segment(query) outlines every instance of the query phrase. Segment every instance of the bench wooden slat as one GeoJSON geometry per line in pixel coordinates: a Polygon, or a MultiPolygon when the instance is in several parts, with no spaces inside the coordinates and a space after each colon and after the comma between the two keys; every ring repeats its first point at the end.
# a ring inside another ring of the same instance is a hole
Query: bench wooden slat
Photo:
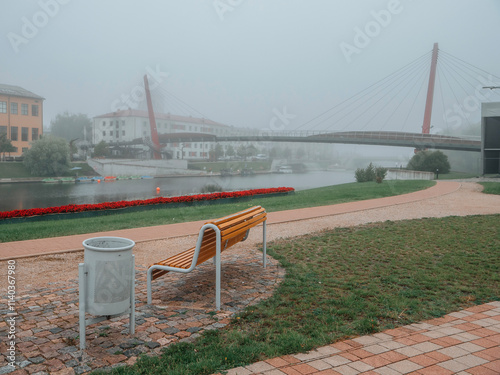
{"type": "Polygon", "coordinates": [[[246,231],[247,230],[249,226],[255,226],[266,220],[267,216],[265,215],[261,215],[257,217],[254,217],[244,222],[235,225],[228,228],[224,230],[221,229],[221,238],[225,238],[237,235],[242,231],[246,231]]]}

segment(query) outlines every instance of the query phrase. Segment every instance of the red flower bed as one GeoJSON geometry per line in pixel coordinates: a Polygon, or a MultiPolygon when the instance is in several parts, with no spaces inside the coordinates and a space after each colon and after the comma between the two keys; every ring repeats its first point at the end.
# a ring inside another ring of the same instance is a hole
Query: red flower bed
{"type": "Polygon", "coordinates": [[[162,204],[191,202],[222,199],[225,198],[236,198],[249,196],[289,192],[295,189],[288,187],[280,187],[278,188],[257,189],[231,192],[224,192],[173,197],[161,197],[143,200],[108,202],[93,204],[69,205],[44,208],[38,208],[0,212],[0,219],[4,219],[20,217],[26,217],[53,214],[82,212],[124,208],[128,207],[139,206],[162,204]]]}

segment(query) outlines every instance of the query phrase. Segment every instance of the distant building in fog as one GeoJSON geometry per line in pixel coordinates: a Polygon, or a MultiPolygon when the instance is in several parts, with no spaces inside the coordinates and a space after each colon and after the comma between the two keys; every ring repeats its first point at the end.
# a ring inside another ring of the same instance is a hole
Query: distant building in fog
{"type": "MultiPolygon", "coordinates": [[[[203,141],[203,135],[207,135],[207,137],[236,135],[240,133],[242,129],[218,123],[208,119],[182,116],[170,114],[155,113],[155,117],[158,134],[161,140],[162,135],[177,133],[190,133],[196,141],[179,143],[173,142],[166,144],[163,150],[169,153],[174,159],[208,159],[210,150],[214,142],[203,141]]],[[[132,146],[145,156],[150,154],[150,149],[147,145],[151,139],[151,133],[148,112],[146,111],[128,109],[114,112],[94,117],[92,129],[92,142],[95,146],[102,141],[110,144],[144,141],[144,145],[132,146]]]]}
{"type": "Polygon", "coordinates": [[[0,84],[0,134],[5,134],[15,148],[15,151],[10,153],[10,156],[21,156],[23,152],[30,148],[30,143],[39,139],[43,132],[43,102],[44,98],[18,86],[0,84]]]}

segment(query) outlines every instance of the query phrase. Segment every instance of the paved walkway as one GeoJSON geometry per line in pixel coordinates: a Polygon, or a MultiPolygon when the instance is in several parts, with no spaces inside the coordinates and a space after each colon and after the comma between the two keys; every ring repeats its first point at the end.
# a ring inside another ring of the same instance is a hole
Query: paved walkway
{"type": "Polygon", "coordinates": [[[491,375],[500,374],[500,302],[493,302],[488,304],[472,307],[462,311],[449,314],[440,318],[385,331],[377,334],[355,338],[319,348],[310,352],[279,357],[230,370],[226,375],[247,375],[254,374],[277,375],[321,375],[358,374],[375,375],[380,374],[389,375],[410,374],[433,375],[464,374],[491,375]]]}
{"type": "MultiPolygon", "coordinates": [[[[232,315],[247,306],[269,297],[285,274],[274,259],[269,258],[269,266],[263,270],[259,250],[224,253],[222,311],[213,312],[213,267],[204,263],[201,271],[185,275],[173,274],[162,280],[158,280],[153,293],[153,306],[145,306],[145,267],[137,266],[136,309],[136,334],[131,338],[128,333],[128,316],[123,316],[87,327],[87,350],[83,352],[78,349],[78,280],[46,286],[30,291],[16,300],[16,365],[11,367],[6,356],[8,349],[5,341],[0,342],[0,374],[10,373],[14,375],[35,374],[83,374],[99,368],[110,368],[134,363],[140,354],[159,354],[162,348],[174,342],[194,340],[204,331],[223,327],[229,323],[232,315]]],[[[229,375],[264,374],[268,375],[339,374],[500,374],[500,301],[449,314],[441,318],[332,344],[307,353],[279,357],[230,370],[229,375]]],[[[270,213],[268,223],[272,224],[377,208],[427,199],[456,191],[460,186],[459,182],[441,181],[435,186],[426,190],[394,197],[282,212],[270,213]]],[[[47,240],[37,240],[0,244],[0,259],[10,259],[70,251],[82,251],[82,240],[90,237],[86,235],[70,236],[47,240]]],[[[201,222],[92,234],[96,236],[110,235],[131,238],[137,242],[166,238],[160,234],[169,233],[171,238],[197,233],[201,222]]],[[[0,336],[5,337],[9,329],[8,321],[0,321],[0,336]]],[[[8,300],[0,298],[0,312],[6,317],[8,300]]]]}

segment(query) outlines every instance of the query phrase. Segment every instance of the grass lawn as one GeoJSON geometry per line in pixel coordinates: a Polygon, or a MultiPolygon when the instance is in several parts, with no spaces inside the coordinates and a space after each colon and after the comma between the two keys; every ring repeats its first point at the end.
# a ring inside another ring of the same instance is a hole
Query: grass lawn
{"type": "Polygon", "coordinates": [[[158,357],[140,357],[135,366],[114,369],[111,374],[209,374],[281,355],[302,352],[346,338],[368,334],[436,317],[474,305],[500,299],[500,258],[498,254],[500,239],[496,230],[500,215],[490,215],[386,222],[351,228],[338,229],[270,243],[267,251],[287,269],[285,278],[271,298],[243,311],[224,329],[205,333],[193,343],[181,343],[170,346],[158,357]]]}
{"type": "Polygon", "coordinates": [[[0,162],[0,178],[28,178],[33,177],[27,168],[25,168],[22,162],[0,162]]]}
{"type": "Polygon", "coordinates": [[[79,234],[158,225],[216,218],[256,205],[261,205],[269,212],[317,206],[384,197],[412,192],[432,186],[434,181],[385,181],[380,184],[374,182],[360,183],[351,183],[301,191],[288,196],[261,198],[230,204],[199,205],[177,208],[169,208],[167,204],[160,208],[141,212],[114,214],[87,218],[52,220],[48,221],[17,223],[11,221],[5,224],[0,224],[0,242],[5,242],[79,234]]]}
{"type": "Polygon", "coordinates": [[[480,184],[484,187],[483,192],[484,193],[489,194],[493,194],[500,195],[500,181],[498,182],[481,182],[480,184]]]}

